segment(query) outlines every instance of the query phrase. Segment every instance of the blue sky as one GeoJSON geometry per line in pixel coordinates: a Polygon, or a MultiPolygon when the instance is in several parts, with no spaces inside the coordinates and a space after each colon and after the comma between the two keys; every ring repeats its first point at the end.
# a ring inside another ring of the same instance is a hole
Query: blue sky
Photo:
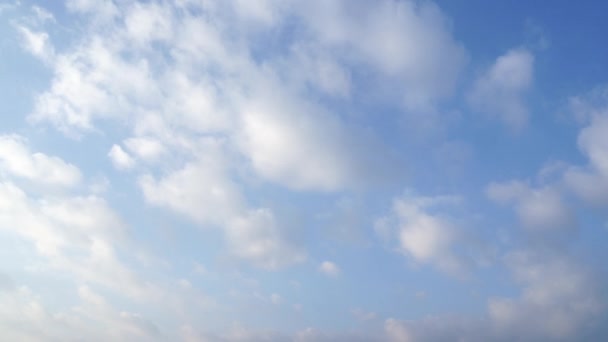
{"type": "Polygon", "coordinates": [[[50,2],[21,0],[0,3],[0,255],[0,339],[20,341],[531,341],[606,340],[608,277],[604,263],[608,238],[608,49],[603,42],[608,26],[603,17],[608,5],[598,1],[554,1],[550,5],[510,1],[299,0],[73,0],[50,2]]]}

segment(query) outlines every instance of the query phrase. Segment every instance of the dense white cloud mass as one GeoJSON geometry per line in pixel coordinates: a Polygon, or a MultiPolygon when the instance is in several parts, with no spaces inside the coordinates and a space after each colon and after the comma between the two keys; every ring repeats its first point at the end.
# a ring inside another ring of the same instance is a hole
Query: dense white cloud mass
{"type": "Polygon", "coordinates": [[[358,134],[320,106],[294,99],[276,99],[272,94],[281,94],[280,89],[267,89],[273,93],[259,94],[254,102],[248,103],[242,108],[242,130],[239,141],[243,151],[251,160],[253,167],[262,177],[294,189],[304,189],[332,191],[380,180],[383,174],[391,174],[384,169],[390,166],[382,155],[377,142],[362,133],[358,134]]]}
{"type": "Polygon", "coordinates": [[[526,125],[529,116],[525,98],[527,92],[533,83],[534,65],[534,57],[531,52],[524,49],[513,49],[498,58],[490,68],[480,75],[469,94],[469,101],[472,107],[476,110],[497,118],[513,129],[520,129],[526,125]]]}
{"type": "Polygon", "coordinates": [[[19,1],[0,6],[0,19],[15,15],[0,26],[0,43],[21,48],[22,52],[0,51],[9,80],[0,82],[0,98],[29,97],[24,104],[11,98],[6,109],[26,117],[22,127],[8,119],[0,138],[0,340],[15,341],[459,341],[519,341],[605,340],[606,276],[599,268],[605,234],[596,228],[608,218],[587,208],[588,203],[603,209],[608,201],[608,91],[600,87],[590,95],[571,98],[568,103],[579,125],[578,148],[589,164],[580,166],[561,144],[547,158],[547,139],[568,134],[526,134],[529,126],[550,118],[531,118],[531,108],[543,108],[531,89],[547,85],[543,52],[521,46],[496,57],[494,51],[504,51],[504,42],[476,48],[465,24],[453,20],[433,1],[405,0],[67,0],[62,4],[35,6],[19,1]],[[522,133],[505,141],[494,141],[493,127],[483,120],[463,120],[470,110],[483,113],[522,133]],[[495,150],[516,155],[499,171],[487,164],[497,160],[495,150]],[[466,68],[475,53],[495,59],[489,65],[466,68]],[[543,163],[552,165],[529,177],[523,174],[543,163]],[[521,142],[535,148],[513,152],[521,142]],[[13,63],[21,70],[10,74],[13,63]]]}

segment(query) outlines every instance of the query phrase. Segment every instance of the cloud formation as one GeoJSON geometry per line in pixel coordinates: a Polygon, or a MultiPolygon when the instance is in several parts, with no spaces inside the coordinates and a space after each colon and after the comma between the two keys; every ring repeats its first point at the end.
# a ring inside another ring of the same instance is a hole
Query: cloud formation
{"type": "MultiPolygon", "coordinates": [[[[433,1],[403,0],[260,0],[149,0],[69,0],[51,11],[19,2],[0,7],[0,17],[17,16],[9,22],[14,39],[1,40],[24,49],[5,59],[19,67],[17,85],[0,82],[8,94],[35,94],[25,106],[9,101],[7,108],[27,118],[22,126],[7,124],[0,144],[0,340],[189,341],[477,341],[602,339],[606,308],[605,284],[599,263],[605,214],[591,210],[608,204],[608,126],[605,90],[569,99],[577,121],[564,123],[563,130],[578,135],[579,155],[559,145],[555,165],[527,178],[524,173],[549,160],[540,137],[514,136],[496,143],[491,121],[467,120],[469,110],[485,114],[516,131],[542,121],[530,118],[548,84],[541,53],[523,47],[510,49],[487,64],[468,67],[473,55],[504,49],[497,41],[481,48],[460,17],[453,20],[433,1]],[[519,156],[500,173],[488,165],[501,149],[519,156]],[[45,78],[22,53],[33,55],[50,74],[45,78]],[[524,152],[513,150],[520,142],[540,144],[524,152]],[[494,203],[513,210],[516,220],[509,220],[494,203]]],[[[557,130],[546,137],[570,136],[557,130]]]]}
{"type": "Polygon", "coordinates": [[[491,117],[495,117],[512,129],[518,130],[524,127],[528,121],[529,111],[526,104],[526,94],[533,84],[534,76],[534,56],[529,50],[519,48],[511,50],[496,59],[493,65],[479,76],[469,94],[469,103],[474,110],[484,113],[491,117]]]}

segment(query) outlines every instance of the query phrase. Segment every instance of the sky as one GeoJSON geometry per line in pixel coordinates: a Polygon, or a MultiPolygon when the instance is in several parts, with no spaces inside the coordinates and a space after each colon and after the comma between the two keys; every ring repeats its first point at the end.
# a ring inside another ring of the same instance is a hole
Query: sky
{"type": "Polygon", "coordinates": [[[465,0],[74,0],[61,1],[2,0],[0,12],[0,341],[392,341],[608,341],[608,89],[607,2],[586,0],[545,2],[465,0]]]}

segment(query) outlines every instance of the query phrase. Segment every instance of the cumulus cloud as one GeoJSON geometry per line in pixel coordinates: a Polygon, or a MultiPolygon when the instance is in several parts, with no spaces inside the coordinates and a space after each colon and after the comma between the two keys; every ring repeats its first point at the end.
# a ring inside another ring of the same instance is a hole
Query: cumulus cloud
{"type": "Polygon", "coordinates": [[[114,290],[119,290],[134,298],[148,297],[155,295],[155,289],[144,282],[128,267],[120,260],[116,247],[124,244],[125,226],[118,216],[110,209],[104,200],[94,196],[78,197],[32,199],[25,191],[10,183],[0,183],[0,192],[3,204],[0,210],[0,230],[9,234],[22,237],[36,248],[38,255],[46,259],[50,267],[65,272],[77,279],[102,285],[114,290]]]}
{"type": "Polygon", "coordinates": [[[275,84],[242,107],[242,130],[239,134],[239,143],[244,154],[249,157],[254,168],[262,177],[296,190],[309,190],[332,191],[367,183],[379,182],[383,176],[390,176],[392,166],[389,154],[383,151],[381,145],[371,137],[358,132],[356,128],[350,128],[331,113],[316,104],[294,98],[290,99],[288,93],[284,93],[278,99],[275,94],[282,94],[279,85],[275,84]]]}
{"type": "Polygon", "coordinates": [[[375,229],[381,236],[391,241],[396,239],[399,251],[418,263],[427,263],[432,264],[442,270],[452,273],[460,273],[464,266],[464,260],[452,251],[453,245],[457,242],[462,242],[458,226],[449,216],[440,214],[435,208],[455,203],[458,199],[451,197],[405,197],[394,200],[391,216],[380,218],[376,223],[375,229]]]}
{"type": "Polygon", "coordinates": [[[23,41],[22,43],[27,50],[35,56],[48,63],[51,63],[54,56],[54,48],[50,43],[48,34],[45,32],[37,32],[27,27],[23,26],[18,26],[18,29],[21,34],[23,41]]]}
{"type": "Polygon", "coordinates": [[[25,138],[17,135],[5,135],[0,137],[0,172],[31,181],[35,183],[49,186],[70,187],[77,185],[81,180],[82,176],[80,170],[75,166],[57,157],[38,152],[31,152],[25,138]]]}
{"type": "Polygon", "coordinates": [[[506,256],[505,263],[511,271],[515,281],[522,287],[521,296],[512,298],[492,298],[488,300],[486,315],[482,317],[458,316],[434,316],[419,320],[404,321],[391,318],[385,321],[385,332],[388,339],[395,342],[463,340],[472,341],[508,341],[513,340],[530,341],[547,340],[556,341],[578,339],[585,336],[591,339],[600,339],[603,334],[598,318],[606,303],[599,289],[597,280],[592,277],[586,268],[566,256],[561,256],[551,252],[513,251],[506,256]]]}
{"type": "Polygon", "coordinates": [[[257,209],[249,212],[246,216],[236,218],[231,221],[226,228],[228,247],[233,255],[248,261],[257,266],[267,269],[277,269],[285,266],[304,261],[307,255],[297,246],[293,244],[285,237],[272,212],[267,209],[257,209]]]}
{"type": "Polygon", "coordinates": [[[370,66],[388,78],[396,78],[400,96],[407,108],[417,110],[428,109],[434,105],[436,101],[450,95],[461,70],[467,60],[466,50],[452,38],[448,21],[435,4],[427,2],[401,1],[358,2],[354,5],[347,1],[310,1],[302,5],[302,11],[311,31],[315,33],[321,43],[333,49],[344,50],[348,54],[340,58],[355,64],[364,64],[370,66]],[[451,58],[446,60],[448,54],[451,58]]]}
{"type": "Polygon", "coordinates": [[[593,115],[590,124],[581,131],[579,135],[578,142],[579,147],[584,154],[589,158],[589,167],[573,167],[566,171],[565,176],[566,183],[582,198],[587,201],[596,205],[604,205],[608,203],[608,153],[605,151],[608,144],[606,137],[608,130],[608,112],[604,108],[602,113],[598,115],[593,115]]]}
{"type": "Polygon", "coordinates": [[[531,232],[541,232],[552,233],[571,230],[576,228],[576,221],[574,211],[566,204],[562,198],[563,196],[556,186],[547,186],[536,189],[530,187],[529,185],[519,181],[514,181],[505,183],[491,183],[486,189],[486,193],[489,198],[497,202],[507,204],[513,204],[519,220],[525,228],[531,232]]]}
{"type": "MultiPolygon", "coordinates": [[[[293,189],[333,191],[377,182],[395,173],[396,164],[379,139],[360,127],[345,123],[340,113],[333,113],[317,101],[310,101],[302,84],[307,83],[324,92],[343,96],[349,91],[348,72],[339,66],[339,59],[326,52],[322,60],[311,55],[319,44],[306,36],[298,37],[286,58],[280,54],[261,66],[250,56],[254,47],[234,36],[236,29],[203,20],[167,5],[135,3],[114,8],[124,10],[124,26],[111,27],[108,38],[93,32],[93,39],[77,43],[71,48],[59,53],[52,65],[54,75],[51,88],[39,96],[30,120],[36,123],[49,122],[68,134],[77,135],[97,129],[98,121],[115,120],[135,123],[136,137],[125,140],[124,144],[131,153],[143,159],[155,159],[166,150],[153,141],[160,139],[187,139],[191,133],[224,133],[248,159],[260,177],[293,189]],[[313,71],[320,70],[318,79],[286,76],[306,59],[313,71]],[[167,50],[171,58],[163,58],[164,54],[153,54],[155,43],[167,50]],[[171,41],[172,31],[178,39],[171,41]]],[[[235,3],[203,5],[201,9],[222,18],[229,14],[235,3]]],[[[73,8],[92,10],[93,5],[75,1],[73,8]]],[[[419,16],[409,4],[402,10],[415,19],[419,16]]],[[[420,82],[415,82],[411,92],[420,90],[420,82]]],[[[285,11],[297,11],[297,6],[285,6],[285,11]]],[[[114,148],[115,161],[119,159],[119,151],[114,148]]],[[[428,21],[441,14],[430,14],[428,21]]],[[[390,30],[399,31],[402,23],[390,30]]],[[[420,26],[428,18],[420,18],[420,26]]],[[[269,9],[279,5],[271,2],[269,9]]],[[[417,57],[417,62],[429,59],[417,57]]],[[[409,73],[420,69],[411,67],[409,73]]],[[[302,21],[307,26],[314,22],[302,21]]]]}
{"type": "Polygon", "coordinates": [[[202,224],[223,224],[243,211],[245,204],[238,187],[229,176],[226,160],[222,155],[223,149],[222,143],[213,139],[208,139],[199,142],[201,151],[203,155],[197,160],[189,162],[181,168],[170,172],[158,180],[150,174],[143,175],[138,181],[147,202],[154,205],[166,207],[193,219],[202,224]]]}
{"type": "Polygon", "coordinates": [[[501,335],[506,336],[524,335],[529,339],[569,339],[575,337],[588,328],[587,324],[603,310],[605,303],[605,299],[600,297],[599,289],[596,287],[597,283],[590,275],[587,270],[566,257],[552,254],[544,255],[537,252],[518,251],[510,253],[505,261],[513,273],[516,281],[524,286],[520,299],[492,299],[489,303],[489,315],[501,335]]]}
{"type": "Polygon", "coordinates": [[[128,139],[124,141],[125,146],[134,154],[139,158],[145,161],[153,162],[159,159],[162,155],[166,153],[166,150],[163,144],[158,140],[153,138],[143,137],[134,137],[128,139]]]}
{"type": "Polygon", "coordinates": [[[524,49],[513,49],[498,58],[492,66],[481,74],[475,82],[468,96],[469,103],[474,110],[485,113],[502,121],[511,128],[517,130],[525,126],[528,120],[528,109],[525,101],[527,92],[533,84],[534,58],[531,52],[524,49]]]}
{"type": "Polygon", "coordinates": [[[121,169],[123,170],[132,168],[135,164],[134,160],[128,153],[123,150],[121,146],[114,144],[108,153],[108,157],[109,157],[112,163],[117,169],[121,169]]]}
{"type": "Polygon", "coordinates": [[[340,268],[334,263],[330,261],[323,261],[319,266],[319,271],[328,276],[333,277],[337,277],[341,272],[340,268]]]}
{"type": "MultiPolygon", "coordinates": [[[[341,101],[404,108],[406,113],[430,113],[451,96],[467,59],[467,51],[451,34],[451,23],[434,3],[426,1],[277,1],[114,1],[68,0],[65,7],[82,20],[82,36],[53,45],[51,32],[26,26],[19,27],[24,48],[45,62],[52,72],[50,87],[38,95],[29,119],[32,124],[53,126],[70,137],[96,132],[110,141],[109,159],[117,169],[133,169],[145,203],[184,216],[200,226],[219,229],[228,257],[265,270],[276,270],[306,261],[310,252],[291,236],[294,224],[273,206],[286,194],[302,192],[327,200],[331,195],[397,179],[400,169],[386,145],[391,138],[375,134],[368,113],[351,113],[341,101]]],[[[589,278],[567,262],[524,256],[510,256],[507,263],[523,290],[522,297],[491,300],[485,326],[466,320],[452,323],[385,321],[385,335],[335,334],[308,329],[293,334],[239,329],[223,334],[198,333],[194,318],[202,316],[198,308],[206,303],[194,280],[170,279],[153,272],[144,274],[170,286],[159,285],[137,272],[137,263],[129,259],[128,227],[100,195],[60,196],[32,196],[15,180],[0,182],[0,229],[29,243],[48,268],[70,276],[78,286],[79,306],[50,314],[38,306],[36,298],[25,296],[32,316],[52,318],[50,326],[74,327],[72,320],[88,319],[114,328],[96,335],[93,329],[84,336],[99,336],[103,340],[155,340],[160,330],[143,316],[112,305],[104,293],[122,294],[136,301],[159,303],[181,328],[182,340],[226,341],[421,340],[450,340],[455,336],[483,340],[511,336],[509,330],[544,338],[568,338],[581,329],[581,322],[596,315],[598,308],[587,303],[599,298],[588,284],[589,278]],[[559,323],[566,312],[574,315],[570,325],[559,323]],[[533,329],[517,316],[539,322],[533,329]],[[569,282],[556,274],[570,272],[574,278],[569,282]],[[564,287],[538,280],[534,272],[564,287]]],[[[396,199],[390,212],[375,227],[397,250],[415,263],[431,265],[443,271],[460,274],[467,266],[467,239],[462,236],[461,222],[452,215],[454,198],[405,196],[396,199]]],[[[525,97],[533,82],[534,56],[527,50],[515,49],[498,58],[476,81],[468,97],[472,108],[498,117],[513,128],[523,127],[528,119],[525,97]]],[[[70,188],[83,178],[77,168],[58,158],[31,152],[21,137],[6,136],[0,139],[1,175],[70,188]]],[[[514,206],[525,228],[549,231],[572,218],[557,190],[551,187],[534,189],[524,184],[494,184],[487,190],[492,198],[514,206]]],[[[589,187],[605,173],[601,120],[596,118],[578,142],[593,164],[587,171],[571,169],[573,188],[589,187]]],[[[9,330],[7,339],[69,339],[72,335],[35,335],[39,331],[54,331],[44,323],[31,331],[9,330]]],[[[446,144],[436,152],[439,160],[458,152],[457,163],[470,157],[466,144],[446,144]]],[[[278,311],[291,306],[287,293],[275,294],[266,299],[278,311]]],[[[328,276],[340,275],[340,267],[329,260],[315,267],[328,276]]],[[[374,314],[356,311],[360,319],[373,321],[374,314]]],[[[31,323],[18,321],[17,328],[31,323]]]]}

